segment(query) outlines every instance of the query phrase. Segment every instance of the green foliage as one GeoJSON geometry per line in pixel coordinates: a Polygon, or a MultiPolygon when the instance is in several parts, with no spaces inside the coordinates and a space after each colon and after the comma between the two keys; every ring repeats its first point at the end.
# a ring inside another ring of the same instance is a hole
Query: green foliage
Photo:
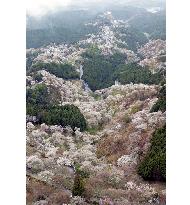
{"type": "Polygon", "coordinates": [[[83,66],[84,73],[83,78],[88,84],[93,91],[103,88],[108,87],[112,84],[113,84],[113,80],[111,79],[111,75],[114,70],[113,69],[112,65],[102,57],[100,56],[95,56],[91,59],[89,59],[84,62],[84,68],[83,66]]]}
{"type": "Polygon", "coordinates": [[[149,12],[143,13],[139,15],[135,15],[137,16],[131,20],[130,23],[133,27],[143,32],[149,33],[151,38],[154,39],[160,39],[165,40],[166,38],[166,15],[165,11],[160,11],[162,12],[154,13],[154,14],[149,12]]]}
{"type": "Polygon", "coordinates": [[[139,111],[140,111],[140,106],[135,105],[135,106],[132,107],[130,111],[130,114],[134,114],[139,111]]]}
{"type": "Polygon", "coordinates": [[[164,74],[160,72],[153,74],[151,72],[148,68],[145,67],[145,68],[141,66],[136,63],[126,64],[125,61],[127,60],[127,56],[121,53],[114,53],[113,55],[109,56],[103,56],[100,52],[96,46],[92,47],[90,47],[84,54],[83,52],[84,62],[83,68],[84,72],[83,79],[87,82],[90,88],[94,91],[98,89],[100,89],[108,87],[114,84],[114,82],[116,79],[123,84],[134,83],[155,84],[159,84],[164,78],[164,74]]]}
{"type": "Polygon", "coordinates": [[[115,78],[119,80],[122,84],[135,83],[153,84],[158,84],[162,81],[164,77],[162,73],[158,73],[152,74],[150,70],[147,68],[142,67],[136,63],[133,63],[125,65],[120,65],[117,70],[114,74],[115,78]]]}
{"type": "Polygon", "coordinates": [[[76,163],[75,164],[75,174],[74,183],[72,191],[72,194],[75,196],[82,196],[84,195],[85,187],[85,179],[89,177],[89,173],[83,170],[81,170],[80,164],[76,163]]]}
{"type": "Polygon", "coordinates": [[[115,68],[120,65],[123,64],[125,64],[126,59],[127,61],[127,56],[126,55],[122,53],[117,52],[107,58],[106,60],[107,60],[111,63],[114,68],[115,68]]]}
{"type": "Polygon", "coordinates": [[[44,63],[40,62],[38,63],[33,65],[30,71],[30,72],[42,70],[43,69],[53,74],[58,77],[65,79],[75,79],[79,78],[79,74],[72,65],[68,64],[58,64],[53,62],[51,63],[44,63]]]}
{"type": "Polygon", "coordinates": [[[89,134],[94,135],[96,135],[98,131],[102,130],[102,125],[98,125],[98,126],[89,127],[87,128],[87,132],[89,132],[89,134]]]}
{"type": "Polygon", "coordinates": [[[159,92],[158,99],[158,100],[153,106],[150,111],[151,112],[156,112],[160,110],[160,111],[165,112],[166,110],[166,87],[167,86],[163,85],[159,92]]]}
{"type": "Polygon", "coordinates": [[[42,74],[38,73],[34,73],[33,77],[35,81],[40,82],[42,81],[42,76],[43,78],[42,74]]]}
{"type": "Polygon", "coordinates": [[[94,98],[94,99],[98,101],[99,100],[101,99],[101,95],[97,94],[93,92],[89,94],[94,98]]]}
{"type": "Polygon", "coordinates": [[[34,59],[38,56],[38,52],[35,51],[35,52],[30,53],[32,52],[26,53],[26,70],[29,70],[32,65],[34,59]]]}
{"type": "Polygon", "coordinates": [[[72,191],[72,194],[75,196],[83,196],[85,190],[84,183],[84,179],[78,174],[77,173],[74,179],[74,183],[72,191]]]}
{"type": "Polygon", "coordinates": [[[100,89],[111,86],[114,83],[113,74],[115,71],[117,66],[122,63],[125,63],[126,58],[123,54],[117,53],[111,56],[102,56],[97,48],[89,48],[83,55],[84,59],[84,63],[83,67],[84,73],[83,78],[88,84],[90,88],[94,91],[98,89],[100,89]]]}
{"type": "Polygon", "coordinates": [[[147,38],[143,32],[142,32],[137,28],[135,28],[131,26],[132,27],[124,28],[124,27],[119,29],[119,33],[120,31],[123,35],[124,36],[120,37],[123,42],[124,40],[127,44],[127,47],[128,49],[133,51],[136,52],[138,48],[142,45],[143,45],[148,42],[147,38]]]}
{"type": "Polygon", "coordinates": [[[83,170],[81,170],[81,167],[79,163],[75,163],[75,173],[79,175],[80,175],[81,178],[85,178],[84,179],[89,177],[91,175],[89,173],[83,170]]]}
{"type": "Polygon", "coordinates": [[[91,44],[87,47],[89,48],[85,51],[87,52],[82,53],[82,57],[87,58],[85,59],[92,58],[95,56],[100,56],[101,55],[101,51],[99,50],[98,46],[94,44],[91,44]]]}
{"type": "Polygon", "coordinates": [[[166,125],[161,128],[157,129],[153,134],[151,141],[151,145],[150,149],[148,153],[143,160],[138,168],[138,173],[146,180],[154,180],[165,181],[166,177],[166,125]]]}
{"type": "Polygon", "coordinates": [[[59,106],[51,106],[47,108],[49,109],[44,111],[44,110],[40,113],[38,115],[40,122],[43,122],[47,124],[58,125],[64,126],[68,126],[69,125],[73,129],[76,127],[80,128],[81,132],[85,130],[87,126],[86,121],[84,117],[80,111],[79,108],[73,105],[71,105],[67,104],[69,105],[59,106]]]}
{"type": "Polygon", "coordinates": [[[36,85],[34,89],[27,89],[26,92],[26,98],[27,104],[36,105],[34,106],[43,107],[47,107],[49,103],[49,99],[48,90],[45,84],[39,84],[37,85],[36,85]]]}
{"type": "Polygon", "coordinates": [[[124,122],[127,124],[131,122],[131,119],[128,113],[127,112],[124,116],[124,122]]]}
{"type": "Polygon", "coordinates": [[[86,121],[83,115],[80,111],[79,108],[73,105],[63,105],[65,106],[52,105],[49,96],[47,88],[44,84],[39,84],[33,89],[27,89],[26,95],[27,107],[27,114],[32,116],[36,116],[38,120],[38,123],[45,123],[51,125],[71,126],[72,130],[76,127],[80,128],[81,131],[84,131],[86,129],[87,125],[86,121]]]}
{"type": "Polygon", "coordinates": [[[56,27],[53,29],[47,28],[43,29],[43,28],[32,30],[27,30],[26,35],[26,43],[27,48],[37,48],[43,46],[45,46],[51,43],[57,43],[55,44],[64,43],[74,43],[79,41],[80,40],[84,39],[85,35],[91,32],[96,32],[96,29],[92,27],[85,27],[85,26],[81,24],[79,27],[79,25],[74,28],[62,27],[56,27]]]}

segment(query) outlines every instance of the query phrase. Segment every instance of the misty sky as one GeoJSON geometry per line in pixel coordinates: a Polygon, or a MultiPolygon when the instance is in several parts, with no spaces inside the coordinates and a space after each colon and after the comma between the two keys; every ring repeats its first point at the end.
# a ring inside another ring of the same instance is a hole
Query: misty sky
{"type": "Polygon", "coordinates": [[[49,11],[59,8],[66,8],[70,6],[83,7],[87,7],[90,5],[94,5],[96,6],[104,4],[112,4],[116,3],[116,5],[121,4],[125,4],[126,6],[128,2],[150,2],[161,1],[165,1],[163,0],[26,0],[27,4],[26,5],[27,14],[38,16],[36,15],[42,15],[49,11]]]}
{"type": "Polygon", "coordinates": [[[54,9],[62,7],[75,6],[80,6],[90,4],[97,4],[108,1],[110,0],[27,0],[27,13],[28,13],[32,15],[40,15],[45,13],[50,10],[54,10],[54,9]]]}

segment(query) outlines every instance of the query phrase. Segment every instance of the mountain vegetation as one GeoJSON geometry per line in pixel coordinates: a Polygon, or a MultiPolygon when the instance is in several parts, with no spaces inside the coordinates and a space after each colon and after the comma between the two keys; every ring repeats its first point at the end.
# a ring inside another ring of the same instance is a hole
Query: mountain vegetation
{"type": "Polygon", "coordinates": [[[131,63],[133,64],[121,65],[119,66],[114,74],[116,79],[117,79],[123,84],[132,83],[136,83],[153,84],[158,84],[162,81],[164,77],[162,73],[159,72],[154,74],[147,68],[145,67],[143,67],[135,63],[131,63]]]}
{"type": "Polygon", "coordinates": [[[138,173],[146,180],[156,180],[165,181],[166,179],[166,126],[163,126],[163,127],[156,130],[153,134],[151,141],[151,146],[149,151],[144,159],[141,163],[138,169],[138,173]]]}
{"type": "Polygon", "coordinates": [[[165,11],[159,11],[161,12],[153,13],[148,12],[135,16],[130,22],[130,24],[135,28],[141,31],[149,34],[151,39],[160,39],[165,40],[166,38],[166,16],[165,11]]]}
{"type": "Polygon", "coordinates": [[[84,75],[83,77],[93,91],[94,90],[101,89],[113,85],[115,80],[118,80],[121,84],[134,83],[155,84],[159,84],[164,78],[163,74],[160,72],[153,74],[152,73],[148,68],[144,67],[142,67],[136,63],[127,64],[126,65],[125,60],[127,60],[127,56],[121,53],[114,53],[113,55],[109,56],[105,56],[101,55],[97,48],[92,48],[82,55],[85,58],[84,63],[84,75]]]}
{"type": "Polygon", "coordinates": [[[165,205],[166,157],[166,50],[165,31],[165,11],[154,1],[141,0],[136,7],[128,6],[138,1],[130,1],[126,7],[121,4],[114,7],[116,1],[110,3],[106,10],[102,4],[99,9],[94,5],[88,9],[82,5],[82,10],[75,7],[67,9],[59,9],[54,12],[49,12],[39,18],[27,16],[26,87],[26,138],[27,204],[48,204],[58,205],[62,204],[83,205],[112,205],[153,204],[157,203],[165,205]],[[150,6],[151,2],[155,5],[150,6]]]}
{"type": "Polygon", "coordinates": [[[40,19],[36,19],[36,18],[31,16],[27,16],[27,20],[26,43],[26,47],[29,48],[36,48],[47,45],[53,42],[54,43],[74,43],[82,39],[88,34],[93,32],[97,32],[97,28],[95,27],[89,26],[85,26],[84,23],[94,18],[97,13],[97,12],[94,13],[92,12],[80,10],[75,10],[77,11],[66,11],[62,12],[50,13],[46,15],[41,17],[40,19]]]}
{"type": "Polygon", "coordinates": [[[43,84],[39,84],[33,89],[27,89],[26,97],[27,107],[27,114],[32,116],[36,116],[38,120],[38,123],[45,123],[49,125],[60,125],[65,127],[66,126],[71,126],[72,129],[75,129],[75,127],[80,128],[81,131],[83,131],[87,128],[87,124],[85,118],[77,107],[73,105],[63,105],[65,106],[54,105],[50,104],[51,101],[49,93],[48,95],[48,91],[47,87],[43,84]]]}
{"type": "Polygon", "coordinates": [[[114,82],[113,73],[115,72],[116,68],[119,64],[124,63],[126,58],[123,54],[117,53],[111,56],[112,57],[107,57],[100,54],[100,53],[96,48],[96,50],[93,48],[84,53],[83,56],[85,58],[83,66],[84,72],[83,78],[89,85],[92,90],[95,90],[111,86],[114,82]]]}
{"type": "Polygon", "coordinates": [[[30,72],[35,72],[43,69],[60,78],[67,79],[75,79],[79,78],[79,74],[76,70],[72,65],[66,63],[64,64],[60,64],[52,62],[53,63],[46,63],[40,62],[35,64],[34,64],[30,70],[30,72]]]}
{"type": "Polygon", "coordinates": [[[156,112],[160,110],[160,111],[165,112],[166,110],[166,85],[163,85],[160,90],[158,96],[158,101],[152,106],[154,107],[152,107],[150,112],[156,112]]]}
{"type": "Polygon", "coordinates": [[[53,42],[58,44],[59,43],[75,43],[80,40],[82,40],[85,36],[91,32],[96,32],[96,28],[92,27],[88,27],[84,25],[78,25],[78,26],[71,28],[63,27],[47,28],[43,29],[27,30],[26,37],[26,43],[27,48],[37,48],[43,46],[45,46],[53,42]]]}
{"type": "Polygon", "coordinates": [[[131,50],[135,52],[139,49],[138,48],[148,42],[148,40],[144,33],[137,27],[130,26],[130,27],[125,28],[125,27],[118,29],[121,34],[122,34],[121,39],[121,40],[126,42],[127,44],[127,46],[126,47],[131,50]]]}
{"type": "MultiPolygon", "coordinates": [[[[98,19],[98,11],[89,12],[88,10],[77,10],[75,11],[69,11],[59,12],[54,14],[50,14],[46,15],[39,20],[37,20],[31,16],[27,16],[26,44],[27,48],[36,48],[47,45],[51,43],[75,43],[85,38],[85,36],[89,34],[98,32],[98,27],[90,25],[86,26],[84,24],[95,19],[98,19]]],[[[125,8],[116,9],[112,9],[113,15],[116,19],[120,19],[129,20],[130,27],[122,31],[126,36],[127,41],[128,45],[131,50],[136,50],[138,44],[139,46],[147,41],[147,39],[144,33],[150,34],[150,38],[155,39],[159,38],[165,40],[166,26],[165,19],[166,21],[165,11],[161,11],[156,13],[151,13],[142,8],[132,7],[129,6],[125,8]]]]}

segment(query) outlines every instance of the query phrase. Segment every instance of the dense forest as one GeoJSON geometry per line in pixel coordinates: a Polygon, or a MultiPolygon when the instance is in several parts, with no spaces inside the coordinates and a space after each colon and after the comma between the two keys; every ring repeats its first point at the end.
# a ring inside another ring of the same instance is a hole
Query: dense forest
{"type": "Polygon", "coordinates": [[[62,78],[67,80],[70,79],[77,79],[79,78],[79,74],[76,70],[72,65],[66,63],[64,64],[59,64],[54,62],[50,63],[44,63],[41,62],[34,64],[30,70],[28,71],[31,72],[35,72],[43,69],[44,70],[48,71],[49,73],[53,74],[57,77],[62,78]]]}
{"type": "Polygon", "coordinates": [[[31,116],[36,116],[39,124],[44,123],[48,124],[49,125],[59,125],[66,126],[70,125],[73,130],[76,127],[80,128],[81,131],[83,131],[87,128],[87,124],[85,119],[81,112],[80,112],[79,108],[73,105],[67,105],[61,106],[54,104],[51,103],[50,94],[49,96],[48,90],[45,84],[39,84],[34,89],[28,88],[26,94],[26,113],[31,116]]]}
{"type": "Polygon", "coordinates": [[[126,47],[131,50],[135,52],[136,52],[138,48],[148,42],[148,40],[144,33],[137,28],[139,27],[135,27],[132,26],[128,27],[124,27],[116,30],[123,35],[120,37],[123,42],[124,40],[127,44],[127,46],[126,47]]]}
{"type": "Polygon", "coordinates": [[[151,146],[149,151],[144,159],[141,163],[138,169],[138,173],[146,180],[154,180],[165,181],[166,177],[166,125],[161,128],[157,129],[153,134],[151,141],[151,146]]]}
{"type": "Polygon", "coordinates": [[[37,48],[43,46],[49,45],[52,41],[53,42],[57,44],[62,43],[67,43],[67,44],[71,43],[75,43],[79,41],[80,40],[84,39],[86,35],[92,32],[97,32],[97,28],[95,27],[90,26],[86,26],[82,24],[83,25],[79,25],[72,28],[64,27],[58,27],[41,29],[29,30],[27,30],[26,37],[26,43],[27,48],[37,48]]]}
{"type": "Polygon", "coordinates": [[[133,63],[129,64],[119,65],[115,73],[114,74],[115,78],[119,80],[122,84],[135,83],[152,84],[159,84],[164,78],[164,77],[163,73],[160,72],[153,74],[152,73],[148,68],[144,67],[141,66],[136,63],[133,63]]]}
{"type": "Polygon", "coordinates": [[[113,73],[115,72],[116,68],[119,64],[124,63],[126,58],[123,54],[117,53],[111,56],[105,56],[101,55],[99,50],[95,47],[93,47],[83,54],[84,60],[83,68],[84,72],[83,78],[88,84],[93,91],[103,88],[111,86],[114,82],[113,73]]]}
{"type": "Polygon", "coordinates": [[[165,40],[166,38],[166,15],[165,11],[166,10],[155,13],[151,13],[147,12],[136,16],[130,21],[131,26],[141,31],[149,34],[151,39],[160,39],[165,40]]]}
{"type": "Polygon", "coordinates": [[[84,60],[84,74],[83,78],[88,84],[93,91],[107,87],[113,85],[115,80],[118,80],[121,84],[134,83],[155,84],[159,84],[164,78],[164,77],[163,73],[157,72],[159,73],[152,74],[150,70],[148,68],[144,68],[137,64],[138,63],[126,64],[125,61],[127,58],[127,56],[121,53],[116,53],[110,56],[105,56],[101,55],[99,51],[96,47],[93,47],[83,54],[84,60]]]}
{"type": "Polygon", "coordinates": [[[158,96],[158,102],[157,100],[156,104],[152,105],[154,106],[152,107],[150,112],[156,112],[160,110],[160,111],[165,112],[166,110],[166,85],[163,85],[160,90],[158,96]]]}

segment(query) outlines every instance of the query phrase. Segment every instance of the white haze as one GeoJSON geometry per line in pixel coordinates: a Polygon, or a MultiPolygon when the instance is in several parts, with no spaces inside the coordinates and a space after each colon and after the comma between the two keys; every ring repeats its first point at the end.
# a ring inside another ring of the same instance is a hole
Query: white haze
{"type": "Polygon", "coordinates": [[[26,0],[26,8],[27,14],[35,16],[40,16],[45,14],[50,11],[53,11],[57,9],[68,8],[72,7],[79,8],[88,8],[91,6],[99,7],[99,6],[118,5],[132,5],[132,4],[136,5],[140,5],[150,3],[160,2],[164,2],[166,0],[26,0]]]}
{"type": "Polygon", "coordinates": [[[80,7],[84,6],[85,7],[89,5],[105,3],[105,2],[109,2],[109,0],[27,0],[27,14],[34,15],[42,15],[50,11],[61,8],[66,8],[72,6],[80,7]]]}
{"type": "Polygon", "coordinates": [[[69,5],[71,1],[72,0],[27,0],[26,8],[27,14],[38,16],[36,15],[42,15],[46,13],[47,11],[56,9],[58,7],[65,7],[69,5]]]}

